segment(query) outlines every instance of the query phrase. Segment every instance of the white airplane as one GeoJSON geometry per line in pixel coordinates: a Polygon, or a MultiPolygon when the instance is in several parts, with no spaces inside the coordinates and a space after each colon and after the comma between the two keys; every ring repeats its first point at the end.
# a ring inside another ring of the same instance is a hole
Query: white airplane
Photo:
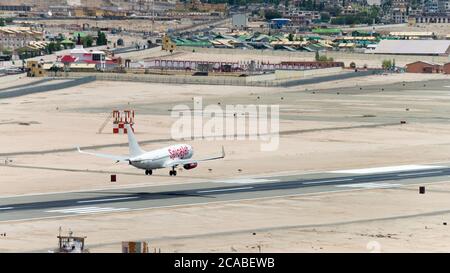
{"type": "Polygon", "coordinates": [[[169,172],[169,176],[176,176],[177,172],[175,169],[178,166],[182,165],[184,169],[189,170],[197,167],[198,162],[220,159],[225,158],[225,153],[222,145],[222,152],[221,156],[202,159],[198,160],[192,159],[193,154],[194,152],[192,146],[185,144],[178,144],[155,150],[147,152],[141,149],[137,141],[136,140],[133,132],[129,125],[126,125],[129,144],[129,156],[121,156],[86,152],[77,147],[78,152],[99,157],[115,160],[117,162],[127,162],[131,165],[139,169],[144,169],[146,175],[152,175],[154,169],[168,168],[172,168],[169,172]]]}

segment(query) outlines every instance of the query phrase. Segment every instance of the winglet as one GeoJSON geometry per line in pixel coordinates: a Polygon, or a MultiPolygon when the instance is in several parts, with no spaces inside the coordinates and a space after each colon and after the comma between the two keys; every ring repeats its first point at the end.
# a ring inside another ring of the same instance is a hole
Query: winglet
{"type": "Polygon", "coordinates": [[[79,153],[83,153],[82,152],[79,146],[76,146],[77,149],[79,153]]]}
{"type": "Polygon", "coordinates": [[[225,158],[225,154],[226,156],[224,146],[222,146],[222,158],[225,158]]]}

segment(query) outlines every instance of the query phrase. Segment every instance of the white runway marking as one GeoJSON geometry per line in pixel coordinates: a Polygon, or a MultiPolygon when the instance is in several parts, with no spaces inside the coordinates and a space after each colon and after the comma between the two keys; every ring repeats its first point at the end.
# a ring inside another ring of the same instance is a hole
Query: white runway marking
{"type": "Polygon", "coordinates": [[[445,166],[425,165],[402,165],[400,166],[396,166],[378,167],[374,168],[356,169],[344,170],[332,171],[329,173],[338,173],[359,174],[374,174],[378,173],[397,172],[405,171],[418,170],[416,171],[424,170],[440,168],[445,168],[445,166]]]}
{"type": "Polygon", "coordinates": [[[339,185],[335,186],[337,187],[341,187],[358,188],[365,188],[369,189],[380,188],[389,188],[401,186],[400,184],[379,183],[378,183],[359,183],[355,184],[353,184],[339,185]]]}
{"type": "Polygon", "coordinates": [[[239,188],[235,188],[225,189],[211,190],[201,191],[197,191],[197,193],[201,193],[218,192],[233,191],[247,189],[251,189],[254,187],[241,187],[239,188]]]}
{"type": "Polygon", "coordinates": [[[15,208],[13,207],[0,207],[0,210],[9,210],[15,208]]]}
{"type": "Polygon", "coordinates": [[[430,174],[438,173],[442,173],[442,171],[435,171],[431,172],[423,172],[417,173],[403,174],[399,174],[396,176],[413,176],[417,175],[430,174]]]}
{"type": "Polygon", "coordinates": [[[266,179],[248,178],[239,178],[235,179],[220,180],[216,180],[213,182],[220,183],[227,183],[244,184],[260,183],[265,182],[278,182],[281,180],[275,179],[266,179]]]}
{"type": "Polygon", "coordinates": [[[348,179],[342,179],[326,180],[321,181],[307,182],[302,183],[304,184],[316,184],[327,183],[338,182],[349,181],[354,180],[350,178],[348,179]]]}
{"type": "Polygon", "coordinates": [[[46,211],[44,212],[53,213],[62,213],[67,214],[69,213],[82,214],[98,213],[103,212],[114,212],[130,210],[127,208],[120,208],[100,207],[79,207],[77,208],[62,209],[56,210],[52,210],[46,211]]]}
{"type": "Polygon", "coordinates": [[[91,200],[79,201],[76,203],[88,203],[101,202],[116,201],[120,200],[135,199],[140,198],[138,197],[123,197],[121,198],[117,198],[101,199],[91,200]]]}

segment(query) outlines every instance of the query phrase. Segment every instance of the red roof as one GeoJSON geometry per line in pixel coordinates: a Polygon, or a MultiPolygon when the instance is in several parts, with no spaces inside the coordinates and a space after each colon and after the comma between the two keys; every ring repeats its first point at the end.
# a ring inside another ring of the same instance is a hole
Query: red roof
{"type": "Polygon", "coordinates": [[[78,59],[70,55],[66,55],[62,57],[61,60],[62,63],[73,63],[78,59]]]}

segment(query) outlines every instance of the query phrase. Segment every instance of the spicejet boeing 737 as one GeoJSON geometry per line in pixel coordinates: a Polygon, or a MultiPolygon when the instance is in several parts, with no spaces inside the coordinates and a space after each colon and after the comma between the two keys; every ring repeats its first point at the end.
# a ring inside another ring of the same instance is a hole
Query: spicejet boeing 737
{"type": "Polygon", "coordinates": [[[100,157],[114,160],[117,162],[127,162],[134,167],[145,170],[145,175],[151,175],[154,169],[171,168],[169,172],[170,176],[176,176],[177,173],[175,168],[182,165],[187,170],[196,168],[199,162],[225,158],[225,153],[222,145],[222,155],[218,157],[213,157],[204,159],[196,160],[192,158],[194,152],[192,146],[185,144],[181,144],[173,145],[168,147],[147,152],[141,149],[137,141],[136,140],[133,132],[129,125],[126,125],[129,144],[129,156],[120,156],[105,154],[93,153],[82,151],[78,146],[77,148],[80,153],[92,155],[100,157]]]}

